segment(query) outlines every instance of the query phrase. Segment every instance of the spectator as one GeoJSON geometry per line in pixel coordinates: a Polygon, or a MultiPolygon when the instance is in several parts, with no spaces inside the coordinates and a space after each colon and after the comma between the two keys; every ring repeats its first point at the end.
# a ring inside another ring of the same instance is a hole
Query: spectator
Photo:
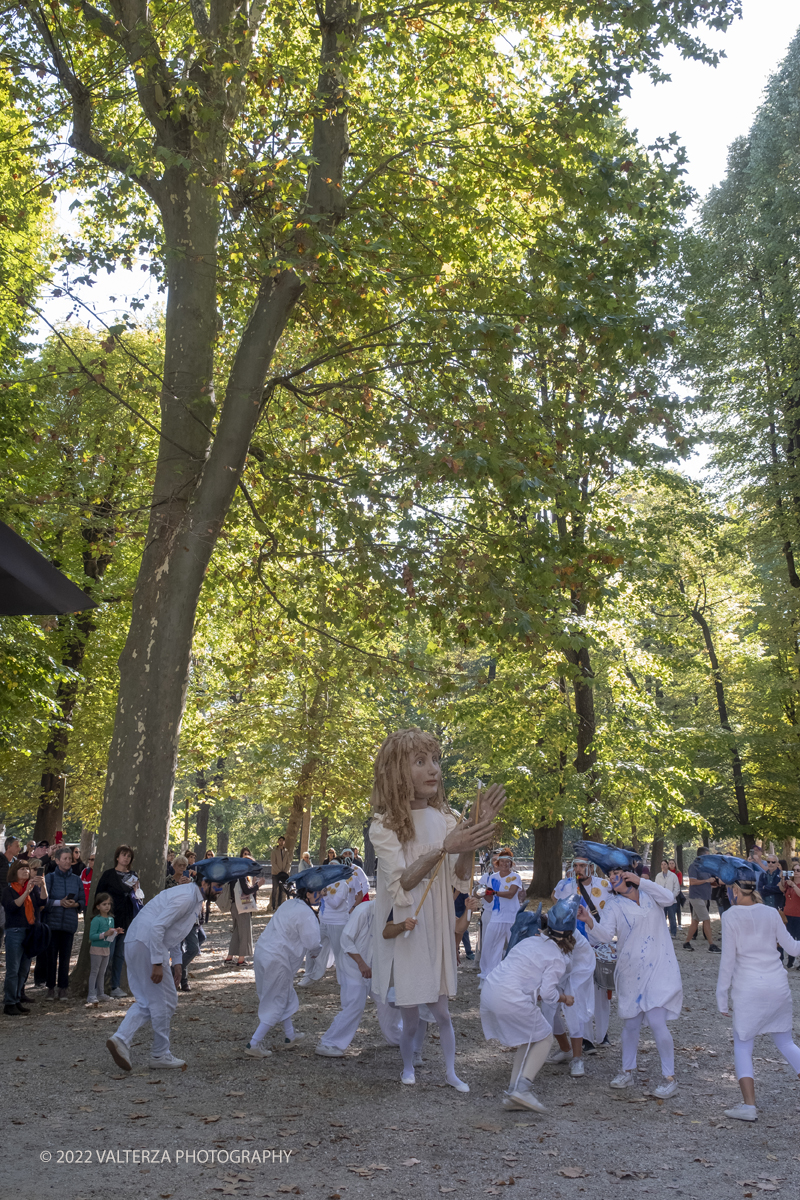
{"type": "MultiPolygon", "coordinates": [[[[103,873],[98,883],[98,891],[107,892],[111,895],[113,904],[114,924],[126,931],[132,922],[141,905],[133,894],[138,884],[138,877],[130,870],[134,859],[134,850],[128,845],[122,844],[114,851],[114,866],[103,873]]],[[[125,933],[116,938],[112,944],[109,965],[109,974],[106,980],[106,989],[112,998],[124,998],[128,995],[121,986],[121,978],[124,961],[124,949],[125,933]]]]}
{"type": "MultiPolygon", "coordinates": [[[[227,956],[224,961],[228,963],[237,958],[237,966],[244,966],[246,957],[253,955],[252,925],[252,915],[257,909],[257,893],[264,880],[259,877],[248,876],[227,885],[231,888],[232,933],[227,956]]],[[[252,855],[248,847],[243,847],[239,857],[252,859],[252,855]]]]}
{"type": "MultiPolygon", "coordinates": [[[[757,874],[757,889],[762,898],[764,904],[779,911],[783,911],[785,902],[784,898],[785,888],[781,866],[776,854],[772,853],[765,856],[762,871],[757,874]]],[[[782,962],[784,955],[783,948],[778,945],[778,951],[782,962]]]]}
{"type": "Polygon", "coordinates": [[[194,852],[188,849],[186,853],[187,865],[186,872],[194,882],[196,876],[196,856],[194,852]]]}
{"type": "Polygon", "coordinates": [[[751,848],[748,856],[748,860],[755,869],[757,874],[764,870],[764,853],[761,846],[755,845],[751,848]]]}
{"type": "Polygon", "coordinates": [[[670,870],[668,860],[662,860],[660,873],[656,875],[654,882],[672,893],[674,898],[673,903],[665,910],[670,928],[670,933],[673,938],[677,937],[677,918],[679,907],[678,897],[680,893],[680,883],[676,874],[670,870]]]}
{"type": "MultiPolygon", "coordinates": [[[[792,877],[786,880],[784,898],[784,915],[787,931],[796,940],[800,940],[800,869],[794,867],[794,859],[792,877]]],[[[787,960],[787,968],[791,969],[795,963],[795,958],[791,955],[787,960]]],[[[798,960],[798,969],[800,969],[800,960],[798,960]]]]}
{"type": "MultiPolygon", "coordinates": [[[[270,907],[273,912],[287,898],[283,885],[287,879],[291,868],[292,856],[291,852],[287,849],[285,837],[280,836],[275,847],[271,850],[271,869],[272,885],[270,907]]],[[[252,954],[252,947],[248,953],[252,954]]]]}
{"type": "Polygon", "coordinates": [[[86,864],[81,859],[79,845],[72,848],[72,863],[71,868],[73,873],[80,878],[82,872],[85,868],[86,864]]]}
{"type": "Polygon", "coordinates": [[[171,849],[167,851],[166,873],[168,879],[174,872],[174,861],[176,857],[176,852],[171,849]]]}
{"type": "MultiPolygon", "coordinates": [[[[20,851],[20,842],[15,836],[7,836],[5,840],[3,854],[0,858],[0,896],[6,886],[10,866],[18,858],[20,851]]],[[[2,949],[3,933],[5,926],[5,912],[0,906],[0,949],[2,949]]]]}
{"type": "Polygon", "coordinates": [[[80,873],[80,878],[84,887],[86,903],[88,907],[89,895],[93,873],[95,858],[95,853],[89,855],[88,863],[80,873]]]}
{"type": "Polygon", "coordinates": [[[326,855],[326,862],[330,863],[337,860],[337,854],[334,848],[328,847],[326,855]]]}
{"type": "MultiPolygon", "coordinates": [[[[455,913],[457,921],[457,926],[460,919],[465,915],[466,909],[466,902],[469,896],[469,892],[463,892],[457,891],[454,887],[454,897],[455,913]]],[[[469,923],[460,938],[465,950],[466,958],[472,962],[475,958],[475,954],[472,950],[469,933],[469,923]]],[[[457,949],[457,956],[459,952],[459,935],[457,931],[456,935],[457,949]]]]}
{"type": "MultiPolygon", "coordinates": [[[[186,992],[191,990],[188,980],[188,966],[200,952],[200,928],[199,923],[195,923],[181,945],[182,960],[181,967],[180,990],[186,992]]],[[[167,880],[166,888],[170,888],[190,884],[196,881],[187,874],[188,856],[178,855],[173,862],[174,871],[173,876],[167,880]]]]}
{"type": "Polygon", "coordinates": [[[53,860],[50,854],[50,843],[45,839],[38,842],[33,852],[33,856],[40,860],[45,875],[53,869],[53,860]]]}
{"type": "Polygon", "coordinates": [[[103,988],[106,962],[110,954],[110,944],[123,932],[121,928],[115,928],[112,914],[113,902],[110,894],[98,892],[95,900],[89,934],[90,938],[90,972],[86,1007],[96,1007],[100,1001],[106,999],[103,988]]]}
{"type": "Polygon", "coordinates": [[[29,840],[26,844],[25,849],[20,853],[19,857],[29,860],[36,846],[35,841],[29,840]]]}
{"type": "Polygon", "coordinates": [[[84,889],[79,878],[72,873],[72,851],[63,845],[55,850],[55,868],[46,875],[47,896],[44,919],[50,930],[50,942],[47,952],[47,998],[61,1000],[67,997],[69,980],[70,959],[74,937],[78,927],[78,914],[84,912],[86,906],[84,889]]]}
{"type": "Polygon", "coordinates": [[[300,871],[310,868],[314,865],[311,860],[310,854],[308,850],[307,850],[302,853],[299,867],[300,871]]]}
{"type": "Polygon", "coordinates": [[[7,869],[7,880],[0,895],[6,923],[6,968],[4,988],[4,1015],[28,1015],[29,1009],[23,1006],[24,988],[31,962],[29,933],[35,926],[45,902],[25,860],[17,859],[7,869]]]}
{"type": "Polygon", "coordinates": [[[353,853],[353,857],[352,860],[355,865],[362,869],[363,869],[364,864],[359,852],[359,848],[355,845],[352,849],[353,853]]]}
{"type": "Polygon", "coordinates": [[[683,892],[683,872],[677,869],[677,864],[675,859],[668,860],[669,870],[677,876],[680,885],[680,889],[678,897],[677,920],[678,927],[682,926],[682,909],[686,902],[686,898],[683,892]]]}
{"type": "MultiPolygon", "coordinates": [[[[691,940],[698,928],[698,925],[702,925],[703,934],[707,941],[709,951],[719,952],[719,947],[715,945],[712,938],[710,914],[708,906],[711,899],[712,883],[709,879],[693,878],[690,873],[689,880],[689,899],[692,916],[683,950],[694,951],[691,940]]],[[[708,852],[707,847],[698,847],[696,861],[708,852]]]]}

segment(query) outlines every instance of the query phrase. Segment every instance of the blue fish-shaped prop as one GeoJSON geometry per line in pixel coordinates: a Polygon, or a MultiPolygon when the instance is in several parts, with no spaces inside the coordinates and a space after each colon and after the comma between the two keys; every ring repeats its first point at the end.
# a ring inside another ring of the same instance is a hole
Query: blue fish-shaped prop
{"type": "Polygon", "coordinates": [[[635,851],[586,840],[580,840],[574,843],[573,852],[575,857],[584,857],[601,868],[606,874],[613,869],[618,869],[628,871],[632,870],[635,864],[641,861],[641,855],[635,851]]]}
{"type": "Polygon", "coordinates": [[[581,898],[575,894],[557,901],[548,911],[546,916],[548,929],[561,933],[573,933],[576,927],[578,910],[581,905],[581,898]]]}
{"type": "Polygon", "coordinates": [[[217,885],[221,885],[248,877],[261,874],[264,866],[252,859],[226,856],[218,856],[211,859],[203,859],[195,865],[198,878],[202,877],[217,885]]]}
{"type": "Polygon", "coordinates": [[[541,927],[542,903],[540,902],[537,911],[533,912],[529,910],[521,909],[516,915],[510,931],[509,938],[503,957],[504,958],[514,946],[530,937],[537,936],[541,927]]]}
{"type": "Polygon", "coordinates": [[[320,866],[308,868],[288,878],[285,884],[309,892],[318,892],[342,880],[349,880],[354,873],[353,866],[333,861],[320,866]]]}
{"type": "Polygon", "coordinates": [[[756,873],[752,864],[736,856],[716,854],[706,854],[695,859],[690,868],[690,874],[695,878],[706,878],[716,877],[729,886],[735,882],[749,882],[754,883],[756,879],[756,873]]]}

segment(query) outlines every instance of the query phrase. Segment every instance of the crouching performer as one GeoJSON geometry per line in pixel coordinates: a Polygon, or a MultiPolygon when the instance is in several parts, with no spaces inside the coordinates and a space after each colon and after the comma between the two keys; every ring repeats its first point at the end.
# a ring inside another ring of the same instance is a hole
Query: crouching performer
{"type": "MultiPolygon", "coordinates": [[[[481,993],[481,1019],[485,1037],[517,1048],[508,1089],[503,1097],[503,1107],[512,1110],[526,1109],[542,1113],[546,1108],[532,1090],[532,1083],[547,1058],[553,1035],[552,1025],[537,1005],[538,998],[553,1011],[559,1003],[571,1006],[574,998],[560,988],[571,967],[575,928],[580,908],[576,897],[556,903],[539,921],[546,926],[540,936],[533,921],[526,921],[526,936],[516,943],[513,929],[506,956],[485,979],[481,993]]],[[[522,912],[516,925],[532,915],[522,912]]]]}
{"type": "Polygon", "coordinates": [[[154,1069],[183,1068],[185,1061],[173,1056],[170,1049],[170,1023],[177,1006],[177,987],[180,983],[183,958],[181,944],[199,921],[203,905],[223,884],[243,878],[253,870],[253,860],[219,857],[198,864],[196,882],[160,892],[137,913],[126,932],[124,953],[130,989],[136,998],[116,1032],[107,1040],[106,1045],[116,1064],[125,1071],[131,1070],[130,1046],[136,1033],[145,1023],[151,1023],[153,1036],[149,1066],[154,1069]]]}
{"type": "Polygon", "coordinates": [[[394,938],[375,937],[373,955],[373,991],[384,1002],[393,986],[396,1004],[402,1011],[401,1053],[403,1064],[401,1083],[415,1084],[414,1056],[420,1018],[419,1005],[426,1005],[438,1025],[447,1083],[462,1093],[470,1089],[455,1073],[455,1038],[447,1000],[456,994],[457,967],[453,886],[462,892],[471,878],[475,848],[492,843],[494,819],[505,802],[505,790],[495,784],[480,795],[480,818],[459,823],[446,802],[442,785],[439,744],[432,735],[413,728],[398,731],[386,738],[375,760],[370,835],[378,860],[375,930],[383,930],[391,911],[396,925],[416,917],[417,925],[394,938]]]}
{"type": "Polygon", "coordinates": [[[261,1045],[268,1031],[279,1022],[283,1024],[284,1048],[295,1045],[306,1036],[295,1031],[292,1018],[299,1008],[299,1000],[293,985],[293,978],[307,952],[312,961],[321,951],[320,921],[311,905],[318,902],[324,889],[350,877],[353,868],[335,862],[310,868],[288,878],[284,887],[291,897],[279,906],[259,938],[254,951],[254,967],[258,1004],[259,1023],[244,1052],[251,1057],[264,1058],[272,1053],[261,1045]]]}

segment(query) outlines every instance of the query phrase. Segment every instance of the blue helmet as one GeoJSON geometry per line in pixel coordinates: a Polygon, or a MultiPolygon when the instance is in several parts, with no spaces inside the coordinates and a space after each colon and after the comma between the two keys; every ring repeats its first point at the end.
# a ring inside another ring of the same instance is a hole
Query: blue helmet
{"type": "Polygon", "coordinates": [[[575,857],[583,857],[597,865],[608,874],[611,869],[632,870],[636,862],[641,862],[641,855],[636,851],[585,840],[580,840],[575,843],[573,848],[575,857]]]}
{"type": "Polygon", "coordinates": [[[577,914],[581,903],[580,896],[572,895],[555,903],[546,914],[548,930],[557,933],[573,933],[577,923],[577,914]]]}
{"type": "Polygon", "coordinates": [[[509,939],[502,958],[504,958],[514,946],[530,937],[538,936],[541,926],[542,903],[540,902],[537,911],[533,912],[529,910],[521,909],[516,915],[509,934],[509,939]]]}
{"type": "Polygon", "coordinates": [[[734,883],[756,883],[756,871],[753,864],[735,856],[715,854],[706,854],[697,857],[692,865],[691,870],[695,878],[707,878],[716,877],[729,886],[734,883]]]}
{"type": "Polygon", "coordinates": [[[333,861],[317,867],[308,868],[288,878],[285,886],[292,884],[298,892],[318,892],[342,880],[350,879],[354,872],[352,866],[333,861]]]}

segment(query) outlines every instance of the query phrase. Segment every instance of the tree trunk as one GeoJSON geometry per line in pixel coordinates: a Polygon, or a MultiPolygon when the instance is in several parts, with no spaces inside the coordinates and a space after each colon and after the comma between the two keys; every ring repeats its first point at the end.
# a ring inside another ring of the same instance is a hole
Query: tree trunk
{"type": "Polygon", "coordinates": [[[683,845],[680,843],[676,843],[675,850],[675,859],[678,870],[683,874],[684,872],[684,866],[683,845]]]}
{"type": "Polygon", "coordinates": [[[319,740],[327,715],[327,688],[323,679],[318,679],[316,685],[313,698],[306,714],[306,756],[298,779],[286,828],[286,848],[293,853],[300,829],[305,809],[311,804],[311,793],[313,778],[320,764],[318,749],[319,740]]]}
{"type": "Polygon", "coordinates": [[[783,839],[782,856],[787,864],[787,869],[791,869],[791,861],[796,852],[796,838],[793,837],[783,839]]]}
{"type": "Polygon", "coordinates": [[[533,877],[528,892],[529,896],[545,899],[549,899],[553,890],[562,877],[563,851],[563,835],[564,823],[561,819],[553,825],[536,827],[533,831],[534,841],[534,854],[533,877]]]}
{"type": "Polygon", "coordinates": [[[654,837],[650,859],[651,873],[652,879],[661,869],[661,862],[664,856],[664,837],[663,832],[659,826],[655,826],[654,837]]]}
{"type": "Polygon", "coordinates": [[[320,833],[318,859],[320,863],[324,862],[327,850],[329,820],[327,816],[320,818],[320,833]]]}
{"type": "Polygon", "coordinates": [[[740,825],[744,827],[742,831],[748,852],[755,843],[755,838],[749,829],[750,821],[741,759],[730,722],[721,673],[710,628],[703,613],[695,605],[692,611],[692,617],[702,632],[711,667],[720,724],[721,728],[730,735],[730,751],[737,812],[740,825]]]}
{"type": "Polygon", "coordinates": [[[367,822],[363,827],[363,852],[364,870],[368,877],[372,877],[376,872],[377,864],[377,860],[374,848],[369,834],[370,822],[367,822]]]}
{"type": "Polygon", "coordinates": [[[81,859],[84,863],[88,863],[88,860],[95,847],[95,833],[84,826],[81,831],[80,846],[80,855],[81,859]]]}
{"type": "Polygon", "coordinates": [[[309,849],[310,833],[312,814],[312,803],[310,798],[303,814],[301,829],[300,846],[300,857],[309,849]]]}
{"type": "MultiPolygon", "coordinates": [[[[65,774],[47,771],[42,775],[41,786],[41,796],[32,837],[37,842],[45,840],[52,845],[55,840],[56,831],[63,828],[63,819],[66,779],[65,774]]],[[[55,732],[57,737],[52,739],[47,748],[46,755],[51,761],[60,753],[65,759],[68,734],[66,728],[57,728],[55,732]],[[63,746],[58,745],[61,738],[57,735],[63,735],[63,746]]]]}
{"type": "Polygon", "coordinates": [[[199,806],[196,817],[196,835],[195,854],[198,859],[204,856],[208,846],[208,827],[211,808],[211,804],[206,801],[202,801],[199,806]]]}
{"type": "Polygon", "coordinates": [[[216,842],[215,853],[219,856],[224,856],[228,854],[229,840],[229,831],[226,829],[218,829],[216,837],[216,842]]]}

